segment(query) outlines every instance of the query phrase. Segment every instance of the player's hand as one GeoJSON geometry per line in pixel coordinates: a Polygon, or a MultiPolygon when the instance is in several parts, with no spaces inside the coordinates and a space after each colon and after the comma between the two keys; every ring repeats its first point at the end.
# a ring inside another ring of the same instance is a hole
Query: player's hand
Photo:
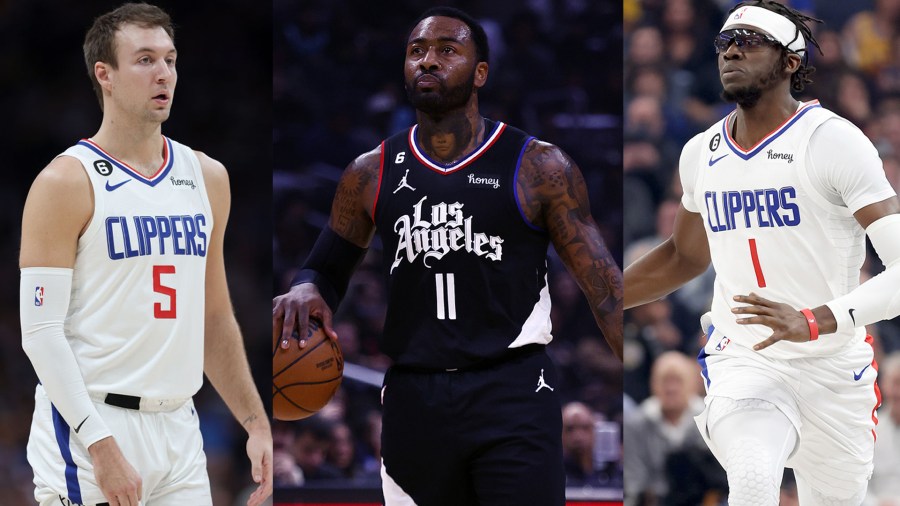
{"type": "Polygon", "coordinates": [[[138,506],[142,493],[142,478],[125,458],[113,437],[107,437],[92,444],[88,449],[92,462],[96,481],[101,491],[111,506],[138,506]]]}
{"type": "Polygon", "coordinates": [[[321,296],[316,286],[311,283],[304,283],[293,286],[289,292],[273,299],[273,330],[276,335],[280,333],[280,345],[284,350],[289,348],[292,335],[297,330],[299,337],[299,348],[304,348],[307,344],[307,333],[309,318],[313,317],[322,322],[325,333],[332,339],[336,341],[338,337],[333,328],[332,320],[333,316],[332,312],[321,296]]]}
{"type": "Polygon", "coordinates": [[[799,311],[787,304],[775,302],[759,296],[751,292],[749,295],[739,295],[732,298],[737,302],[748,304],[747,306],[739,306],[732,309],[732,313],[740,315],[754,315],[736,319],[737,324],[748,325],[764,325],[773,330],[773,334],[766,339],[754,345],[754,350],[759,351],[779,341],[786,341],[802,343],[810,341],[810,330],[805,316],[799,311]]]}
{"type": "Polygon", "coordinates": [[[273,458],[272,453],[273,441],[270,428],[266,427],[250,430],[246,446],[247,453],[251,463],[251,473],[253,481],[259,485],[248,499],[247,506],[257,506],[261,504],[273,493],[273,458]]]}

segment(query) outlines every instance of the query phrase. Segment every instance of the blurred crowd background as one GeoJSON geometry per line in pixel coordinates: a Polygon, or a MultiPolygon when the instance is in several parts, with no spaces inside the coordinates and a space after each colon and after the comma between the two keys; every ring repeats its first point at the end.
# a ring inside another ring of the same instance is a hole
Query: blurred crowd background
{"type": "MultiPolygon", "coordinates": [[[[345,167],[357,156],[378,146],[382,139],[411,127],[416,116],[406,100],[402,75],[407,36],[418,16],[433,5],[452,5],[470,13],[484,25],[490,41],[490,70],[487,85],[478,95],[483,116],[504,121],[561,147],[578,163],[587,181],[594,216],[615,259],[621,261],[622,201],[621,157],[622,67],[622,11],[618,1],[495,0],[491,2],[411,0],[390,2],[388,10],[381,3],[358,0],[289,2],[276,0],[274,18],[274,225],[275,281],[272,295],[283,294],[327,220],[336,185],[345,167]]],[[[565,403],[565,438],[569,487],[611,490],[621,498],[622,475],[621,458],[622,370],[599,331],[580,290],[550,248],[553,342],[547,347],[565,383],[556,389],[565,403]]],[[[315,417],[300,422],[276,424],[276,485],[283,491],[327,487],[379,487],[380,380],[368,385],[346,377],[334,401],[315,417]]],[[[383,373],[391,363],[379,350],[385,311],[385,281],[381,268],[381,246],[377,239],[351,282],[348,294],[335,318],[345,361],[383,373]]]]}
{"type": "MultiPolygon", "coordinates": [[[[712,41],[724,22],[724,16],[737,2],[726,0],[624,0],[625,76],[623,172],[625,195],[624,222],[625,266],[672,234],[673,221],[682,193],[677,173],[678,156],[684,143],[735,108],[719,99],[721,89],[712,41]]],[[[702,407],[703,388],[695,358],[702,344],[698,317],[710,307],[713,275],[710,271],[665,299],[625,312],[626,505],[723,505],[728,491],[724,473],[703,444],[692,418],[702,407]]],[[[852,121],[870,138],[880,153],[888,179],[898,190],[900,185],[900,0],[865,0],[850,2],[819,0],[793,0],[787,4],[825,22],[812,26],[823,54],[811,50],[810,62],[817,70],[799,100],[819,99],[823,106],[852,121]]],[[[898,362],[900,350],[900,321],[886,321],[867,328],[876,339],[876,359],[882,364],[878,378],[884,397],[876,444],[875,474],[870,483],[867,505],[900,505],[900,432],[900,400],[898,362]]],[[[796,488],[788,471],[782,489],[782,505],[797,505],[796,488]]],[[[863,277],[868,278],[884,268],[870,246],[863,277]]]]}
{"type": "MultiPolygon", "coordinates": [[[[0,104],[6,118],[0,140],[4,180],[0,188],[0,287],[0,379],[0,506],[34,505],[32,472],[24,453],[34,405],[33,395],[37,379],[21,345],[18,306],[18,257],[22,207],[32,180],[52,158],[82,138],[95,134],[102,116],[83,63],[82,46],[84,35],[95,17],[126,2],[122,0],[61,0],[52,2],[0,1],[0,104]]],[[[210,155],[228,167],[232,188],[232,206],[225,244],[225,258],[231,295],[244,335],[255,379],[262,392],[268,392],[269,363],[271,251],[271,44],[272,10],[245,0],[186,2],[163,0],[155,3],[168,11],[175,23],[179,78],[171,118],[163,126],[163,134],[210,155]]],[[[205,385],[195,400],[201,422],[215,505],[247,504],[243,498],[252,482],[245,450],[246,434],[211,388],[205,385]]]]}

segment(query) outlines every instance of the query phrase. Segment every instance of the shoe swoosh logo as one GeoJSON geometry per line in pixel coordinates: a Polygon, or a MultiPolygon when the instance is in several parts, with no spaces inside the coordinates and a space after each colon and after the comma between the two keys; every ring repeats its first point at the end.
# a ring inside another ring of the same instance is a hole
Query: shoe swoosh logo
{"type": "Polygon", "coordinates": [[[711,167],[718,162],[727,156],[729,155],[727,153],[717,158],[713,159],[711,155],[708,165],[711,167]]]}
{"type": "Polygon", "coordinates": [[[85,417],[78,426],[74,428],[74,431],[76,434],[79,433],[80,429],[88,418],[89,418],[90,415],[89,415],[85,417]]]}
{"type": "Polygon", "coordinates": [[[865,366],[858,374],[854,372],[854,381],[859,381],[865,371],[871,364],[865,366]]]}
{"type": "Polygon", "coordinates": [[[131,179],[127,179],[123,181],[114,185],[111,185],[109,181],[107,181],[105,187],[107,191],[111,192],[117,189],[123,185],[131,181],[131,179]]]}
{"type": "Polygon", "coordinates": [[[852,309],[849,309],[849,314],[855,326],[855,318],[853,314],[855,310],[855,309],[850,308],[852,309]]]}

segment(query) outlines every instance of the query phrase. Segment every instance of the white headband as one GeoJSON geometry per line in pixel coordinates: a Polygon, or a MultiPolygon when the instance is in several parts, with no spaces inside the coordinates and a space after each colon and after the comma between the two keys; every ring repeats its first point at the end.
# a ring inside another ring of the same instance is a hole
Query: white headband
{"type": "Polygon", "coordinates": [[[720,31],[726,30],[738,25],[748,25],[765,31],[791,51],[798,52],[806,50],[806,43],[804,38],[797,28],[795,24],[786,18],[772,11],[757,6],[744,6],[732,13],[728,18],[720,31]]]}

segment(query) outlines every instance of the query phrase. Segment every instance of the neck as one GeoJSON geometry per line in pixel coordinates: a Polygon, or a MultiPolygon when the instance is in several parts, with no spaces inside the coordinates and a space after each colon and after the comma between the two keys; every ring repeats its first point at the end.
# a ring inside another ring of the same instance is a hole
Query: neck
{"type": "Polygon", "coordinates": [[[484,139],[484,120],[479,113],[477,103],[474,99],[469,101],[465,107],[439,115],[427,114],[421,111],[417,111],[417,139],[420,145],[429,156],[443,163],[452,163],[464,157],[473,151],[484,139]]]}
{"type": "Polygon", "coordinates": [[[116,158],[126,163],[144,175],[149,176],[155,173],[163,162],[163,140],[161,132],[161,123],[142,122],[127,118],[123,115],[105,114],[99,130],[91,139],[106,151],[116,158]]]}
{"type": "Polygon", "coordinates": [[[738,105],[733,125],[730,125],[734,139],[741,147],[748,148],[755,145],[766,136],[780,126],[791,116],[796,112],[799,102],[791,96],[787,89],[782,92],[767,93],[751,108],[745,108],[738,105]]]}
{"type": "Polygon", "coordinates": [[[677,409],[662,409],[662,417],[665,421],[671,425],[678,425],[681,419],[682,415],[684,411],[677,409]]]}

